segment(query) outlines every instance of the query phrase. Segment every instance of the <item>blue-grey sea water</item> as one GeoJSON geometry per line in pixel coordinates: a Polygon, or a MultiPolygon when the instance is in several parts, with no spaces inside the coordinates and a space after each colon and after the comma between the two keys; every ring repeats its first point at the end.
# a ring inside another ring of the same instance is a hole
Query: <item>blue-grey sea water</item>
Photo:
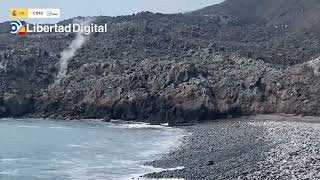
{"type": "Polygon", "coordinates": [[[109,123],[82,121],[64,121],[41,119],[0,119],[0,179],[3,180],[98,180],[113,179],[130,179],[146,173],[160,170],[149,167],[143,165],[144,162],[156,159],[173,148],[176,148],[183,133],[179,129],[165,128],[161,126],[149,126],[141,123],[129,124],[109,123]]]}

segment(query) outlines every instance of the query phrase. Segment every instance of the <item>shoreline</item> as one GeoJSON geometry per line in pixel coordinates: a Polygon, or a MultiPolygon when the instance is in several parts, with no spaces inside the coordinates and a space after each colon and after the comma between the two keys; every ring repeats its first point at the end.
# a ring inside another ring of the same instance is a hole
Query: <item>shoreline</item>
{"type": "MultiPolygon", "coordinates": [[[[184,136],[184,132],[179,129],[163,126],[149,125],[145,123],[133,123],[118,121],[114,123],[110,122],[102,122],[98,120],[82,121],[70,121],[42,119],[16,119],[6,118],[0,120],[1,124],[1,128],[9,130],[11,127],[16,132],[22,132],[21,137],[26,138],[24,142],[29,142],[34,133],[41,133],[43,138],[37,138],[37,144],[41,144],[42,140],[52,149],[59,149],[54,152],[46,151],[51,156],[45,156],[42,162],[47,162],[55,158],[59,158],[54,155],[62,148],[66,148],[61,152],[67,154],[62,161],[66,161],[73,162],[76,167],[80,166],[82,162],[88,162],[82,157],[74,157],[73,151],[78,152],[89,152],[94,154],[98,154],[98,156],[91,157],[90,162],[94,160],[98,162],[103,162],[99,165],[89,165],[85,167],[83,173],[89,173],[88,177],[96,173],[100,173],[100,167],[103,177],[118,177],[124,179],[128,179],[128,177],[138,177],[150,172],[165,170],[144,166],[142,162],[153,160],[162,154],[173,150],[179,146],[180,138],[184,136]],[[86,138],[93,138],[93,140],[76,140],[72,139],[74,134],[80,132],[86,138]],[[64,136],[64,134],[68,135],[63,140],[58,143],[52,142],[47,142],[47,137],[51,138],[64,136]],[[67,158],[79,158],[76,162],[67,158]],[[111,170],[115,170],[115,174],[112,174],[111,170]],[[50,136],[50,132],[56,135],[50,136]],[[72,137],[68,142],[68,136],[72,137]],[[104,136],[99,136],[101,132],[104,136]],[[99,166],[99,170],[94,168],[99,166]],[[93,169],[90,172],[88,169],[93,169]]],[[[8,140],[7,144],[20,146],[21,145],[11,141],[12,137],[20,137],[18,133],[6,133],[2,137],[8,140]]],[[[28,152],[23,151],[23,156],[32,159],[36,158],[31,151],[29,155],[28,152]]],[[[26,175],[17,164],[13,164],[12,167],[17,169],[22,172],[13,176],[26,175]]],[[[15,154],[3,153],[8,158],[13,158],[20,157],[19,153],[15,154]]],[[[50,175],[51,171],[43,172],[41,168],[38,172],[50,175]]],[[[58,164],[53,170],[57,170],[61,164],[58,164]]],[[[28,162],[22,162],[32,167],[28,162]]],[[[26,144],[25,146],[31,146],[34,144],[26,144]]],[[[61,174],[62,177],[67,174],[61,174]]],[[[0,156],[0,164],[2,159],[0,156]]]]}
{"type": "Polygon", "coordinates": [[[309,116],[303,117],[290,114],[272,114],[270,115],[264,115],[248,116],[232,119],[223,119],[213,122],[208,122],[191,126],[183,126],[177,127],[193,134],[182,139],[182,146],[177,150],[163,155],[160,159],[145,163],[158,168],[163,168],[186,167],[183,169],[150,173],[144,175],[143,178],[158,179],[164,178],[201,179],[256,179],[269,179],[308,178],[315,179],[320,178],[319,168],[320,169],[319,157],[320,147],[320,117],[313,117],[309,116]]]}
{"type": "MultiPolygon", "coordinates": [[[[149,166],[152,172],[145,174],[141,174],[138,179],[157,179],[161,178],[180,179],[231,179],[244,178],[248,179],[261,178],[278,177],[283,178],[306,177],[315,170],[320,170],[320,163],[318,163],[320,150],[320,140],[320,117],[312,116],[305,116],[290,114],[262,114],[251,116],[245,116],[229,119],[219,119],[202,123],[189,125],[169,126],[151,125],[144,122],[113,121],[107,122],[97,119],[76,120],[80,122],[103,123],[111,123],[115,125],[121,125],[125,128],[172,128],[172,130],[181,132],[178,139],[179,143],[175,143],[165,151],[160,153],[158,157],[154,160],[143,164],[143,166],[149,166]],[[306,166],[311,167],[305,172],[301,172],[306,166]],[[314,156],[316,159],[309,158],[314,156]],[[280,172],[276,169],[282,169],[280,172]]],[[[320,178],[320,173],[309,175],[313,178],[320,178]]]]}

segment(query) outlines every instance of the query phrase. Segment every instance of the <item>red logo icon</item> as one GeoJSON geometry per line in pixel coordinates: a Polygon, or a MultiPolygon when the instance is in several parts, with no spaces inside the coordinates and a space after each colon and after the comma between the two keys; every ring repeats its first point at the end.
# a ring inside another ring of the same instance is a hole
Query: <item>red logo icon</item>
{"type": "Polygon", "coordinates": [[[15,16],[13,17],[17,16],[17,11],[15,10],[12,11],[12,16],[15,16]]]}

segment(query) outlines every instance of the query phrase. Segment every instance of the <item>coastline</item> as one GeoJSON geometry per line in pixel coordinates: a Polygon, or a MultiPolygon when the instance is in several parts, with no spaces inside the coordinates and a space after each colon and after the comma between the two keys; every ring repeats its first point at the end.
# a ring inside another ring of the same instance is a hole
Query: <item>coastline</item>
{"type": "Polygon", "coordinates": [[[319,168],[320,169],[319,157],[320,147],[320,117],[305,117],[286,114],[273,114],[269,115],[263,115],[249,116],[232,119],[223,119],[218,121],[188,126],[178,127],[192,134],[182,139],[182,145],[178,150],[165,154],[160,159],[145,163],[154,167],[165,169],[184,166],[184,169],[172,170],[150,173],[143,176],[144,178],[157,179],[165,178],[182,179],[274,179],[307,178],[315,179],[320,178],[319,168]]]}
{"type": "Polygon", "coordinates": [[[165,170],[148,166],[144,166],[142,162],[153,160],[165,153],[175,149],[179,146],[180,138],[185,135],[182,130],[170,127],[157,125],[151,125],[144,123],[117,121],[106,122],[96,119],[71,121],[48,119],[17,119],[6,118],[0,119],[2,131],[2,142],[10,149],[2,148],[1,152],[4,156],[0,157],[0,179],[6,179],[8,175],[18,179],[24,175],[28,180],[35,175],[44,174],[50,179],[57,177],[70,177],[70,179],[82,179],[79,177],[89,177],[87,179],[129,179],[127,178],[137,179],[145,173],[165,170]],[[49,162],[53,164],[52,170],[44,171],[43,172],[41,162],[49,162]],[[34,174],[29,174],[23,170],[20,166],[24,166],[34,168],[34,174]],[[27,147],[21,153],[11,150],[10,147],[27,147]],[[33,149],[46,154],[40,157],[33,153],[33,149]],[[30,151],[28,147],[33,145],[30,141],[38,145],[30,151]],[[89,153],[90,155],[82,157],[82,153],[84,154],[89,153]],[[65,168],[66,164],[73,164],[65,168]],[[22,139],[19,141],[13,141],[16,139],[22,139]],[[78,172],[70,175],[70,172],[78,172]],[[12,174],[8,174],[8,172],[16,172],[12,174]],[[60,140],[54,141],[55,137],[60,140]],[[40,165],[32,164],[36,162],[40,165]],[[36,160],[41,159],[40,163],[36,160]],[[11,154],[11,151],[16,152],[11,154]],[[41,149],[43,146],[45,150],[41,149]],[[5,164],[9,162],[12,164],[5,164]],[[62,170],[58,169],[62,167],[62,170]]]}

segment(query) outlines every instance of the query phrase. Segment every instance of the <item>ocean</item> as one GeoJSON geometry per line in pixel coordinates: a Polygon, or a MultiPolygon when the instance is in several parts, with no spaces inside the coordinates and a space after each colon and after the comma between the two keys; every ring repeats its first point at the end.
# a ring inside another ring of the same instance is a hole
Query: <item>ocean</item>
{"type": "Polygon", "coordinates": [[[151,161],[170,151],[179,146],[180,140],[184,135],[183,131],[178,129],[162,126],[154,126],[141,123],[128,123],[117,121],[108,123],[95,120],[77,121],[68,121],[44,119],[0,119],[0,179],[3,180],[69,180],[89,180],[122,179],[138,179],[142,174],[164,170],[142,165],[147,161],[151,161]]]}

